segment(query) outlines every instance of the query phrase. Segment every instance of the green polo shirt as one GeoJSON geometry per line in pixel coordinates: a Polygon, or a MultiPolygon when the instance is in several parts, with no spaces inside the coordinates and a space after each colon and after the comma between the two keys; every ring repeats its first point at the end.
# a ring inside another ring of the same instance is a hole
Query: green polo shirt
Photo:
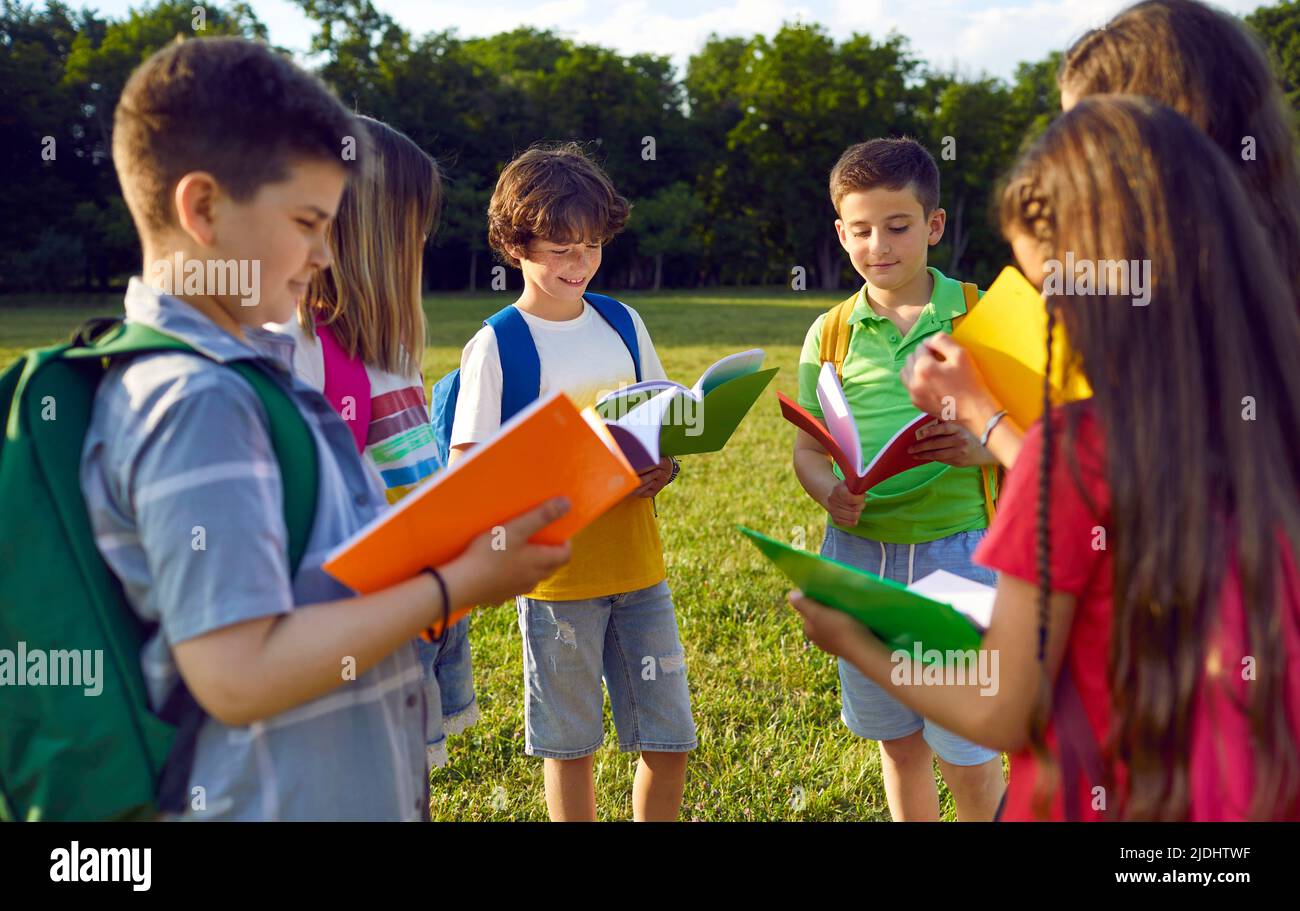
{"type": "MultiPolygon", "coordinates": [[[[843,387],[861,439],[864,457],[867,461],[918,412],[898,376],[909,354],[927,337],[939,331],[952,333],[952,320],[967,311],[961,284],[930,267],[934,282],[932,297],[909,332],[903,337],[887,318],[877,315],[867,302],[865,284],[859,294],[850,319],[851,336],[843,368],[843,387]]],[[[858,524],[842,530],[878,541],[909,544],[925,542],[988,526],[979,467],[959,468],[928,461],[872,487],[858,524]]],[[[798,403],[820,419],[824,418],[815,391],[821,367],[820,346],[822,326],[827,314],[823,313],[812,325],[805,338],[799,365],[798,403]]],[[[835,475],[844,477],[836,465],[835,475]]]]}

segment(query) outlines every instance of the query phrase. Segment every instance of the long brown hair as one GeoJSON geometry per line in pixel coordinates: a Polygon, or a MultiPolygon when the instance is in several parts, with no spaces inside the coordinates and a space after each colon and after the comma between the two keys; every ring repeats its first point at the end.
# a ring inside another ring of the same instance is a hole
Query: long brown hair
{"type": "MultiPolygon", "coordinates": [[[[1286,671],[1278,565],[1280,535],[1300,558],[1300,461],[1292,453],[1300,434],[1300,376],[1294,369],[1300,325],[1288,279],[1271,257],[1256,256],[1265,235],[1231,162],[1206,135],[1177,113],[1145,97],[1104,95],[1086,99],[1056,121],[1019,161],[1001,197],[1001,223],[1007,238],[1032,236],[1045,260],[1133,260],[1149,262],[1148,306],[1134,306],[1131,289],[1111,288],[1095,295],[1047,294],[1091,387],[1093,408],[1104,433],[1113,558],[1110,684],[1114,712],[1107,750],[1127,765],[1129,777],[1123,815],[1136,819],[1182,819],[1189,811],[1189,756],[1192,710],[1230,561],[1235,560],[1241,579],[1248,653],[1258,659],[1248,707],[1256,775],[1252,816],[1294,811],[1300,789],[1300,767],[1294,733],[1288,728],[1283,689],[1286,671]]],[[[1054,446],[1045,433],[1042,474],[1050,478],[1054,446]]],[[[1040,503],[1040,559],[1050,507],[1045,496],[1040,503]]],[[[1049,580],[1040,560],[1040,603],[1046,602],[1049,580]]],[[[1031,732],[1041,749],[1041,718],[1031,732]]]]}
{"type": "Polygon", "coordinates": [[[405,376],[419,373],[426,339],[426,322],[422,304],[422,265],[425,242],[437,222],[441,201],[440,171],[432,158],[404,134],[381,122],[363,116],[358,118],[368,132],[370,152],[361,175],[348,182],[328,238],[333,260],[331,267],[316,274],[299,306],[299,320],[310,335],[316,323],[328,325],[349,357],[360,356],[364,363],[405,376]]]}
{"type": "Polygon", "coordinates": [[[1300,285],[1300,177],[1294,131],[1294,118],[1260,41],[1241,21],[1194,0],[1147,0],[1124,9],[1102,27],[1085,33],[1064,55],[1058,77],[1060,87],[1080,97],[1106,93],[1146,95],[1174,109],[1204,131],[1232,160],[1268,231],[1267,240],[1293,284],[1292,299],[1300,285]]]}

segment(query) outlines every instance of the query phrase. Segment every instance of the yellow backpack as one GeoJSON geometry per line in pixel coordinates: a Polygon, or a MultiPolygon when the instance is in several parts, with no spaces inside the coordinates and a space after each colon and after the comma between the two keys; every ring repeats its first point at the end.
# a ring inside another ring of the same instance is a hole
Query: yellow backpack
{"type": "MultiPolygon", "coordinates": [[[[847,354],[851,330],[849,322],[858,297],[856,293],[829,310],[822,326],[819,353],[823,363],[829,362],[834,365],[837,374],[843,381],[843,364],[847,354]]],[[[985,465],[981,469],[987,517],[991,527],[995,513],[997,500],[1002,478],[1002,467],[985,465]]],[[[979,301],[978,289],[974,283],[964,282],[961,285],[965,299],[967,315],[979,301]]],[[[953,324],[954,330],[966,314],[954,317],[953,324]]]]}

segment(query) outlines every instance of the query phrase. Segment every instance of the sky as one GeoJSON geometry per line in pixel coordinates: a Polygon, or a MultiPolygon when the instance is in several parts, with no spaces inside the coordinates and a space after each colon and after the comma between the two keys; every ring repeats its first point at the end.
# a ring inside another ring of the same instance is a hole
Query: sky
{"type": "MultiPolygon", "coordinates": [[[[687,59],[714,33],[724,36],[774,33],[784,22],[819,22],[839,41],[856,32],[882,38],[892,29],[908,37],[914,53],[934,67],[971,77],[986,74],[1009,79],[1019,62],[1040,60],[1053,50],[1064,49],[1083,31],[1102,23],[1131,0],[802,0],[476,0],[374,0],[375,6],[415,35],[453,28],[463,37],[480,37],[523,26],[551,29],[582,43],[594,43],[626,53],[647,52],[668,55],[683,70],[687,59]]],[[[268,28],[271,42],[302,53],[316,28],[291,0],[251,0],[250,5],[268,28]]],[[[96,9],[114,19],[140,3],[129,0],[74,1],[69,5],[96,9]]],[[[1268,0],[1217,0],[1218,7],[1239,15],[1268,4],[1268,0]]]]}

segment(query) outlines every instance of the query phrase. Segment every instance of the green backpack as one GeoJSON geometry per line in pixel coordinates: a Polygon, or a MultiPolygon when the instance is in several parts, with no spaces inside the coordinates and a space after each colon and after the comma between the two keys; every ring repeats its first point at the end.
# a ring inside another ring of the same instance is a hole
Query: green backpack
{"type": "MultiPolygon", "coordinates": [[[[193,743],[149,707],[140,660],[141,648],[150,630],[129,607],[121,587],[96,548],[80,485],[80,460],[97,387],[111,362],[150,351],[197,351],[181,341],[138,323],[96,320],[83,327],[70,343],[29,351],[0,376],[0,413],[7,415],[0,453],[0,646],[0,661],[10,660],[9,676],[0,664],[0,820],[85,820],[147,818],[155,813],[164,766],[175,749],[187,774],[193,743]],[[22,679],[17,656],[40,650],[53,662],[59,653],[67,674],[73,650],[103,650],[100,692],[93,696],[74,685],[11,685],[22,679]]],[[[253,359],[228,364],[255,390],[269,418],[268,429],[282,476],[290,568],[300,564],[315,513],[318,468],[313,437],[297,406],[253,359]]],[[[187,728],[194,734],[203,717],[182,683],[167,706],[188,706],[187,728]]],[[[176,791],[186,800],[183,777],[176,791]]]]}

